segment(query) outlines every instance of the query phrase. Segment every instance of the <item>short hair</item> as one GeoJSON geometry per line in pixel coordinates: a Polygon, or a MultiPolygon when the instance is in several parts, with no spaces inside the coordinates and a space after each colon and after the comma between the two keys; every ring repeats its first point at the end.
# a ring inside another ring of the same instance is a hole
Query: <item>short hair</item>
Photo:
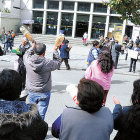
{"type": "Polygon", "coordinates": [[[42,43],[37,43],[35,46],[34,50],[37,55],[42,55],[46,50],[46,45],[42,43]]]}
{"type": "Polygon", "coordinates": [[[93,42],[93,46],[96,46],[100,43],[96,40],[94,41],[93,42]]]}
{"type": "Polygon", "coordinates": [[[18,99],[21,93],[22,87],[22,81],[21,77],[18,72],[15,71],[10,69],[4,69],[0,74],[0,99],[9,100],[14,100],[18,99]]]}
{"type": "Polygon", "coordinates": [[[81,79],[79,84],[78,85],[78,93],[77,98],[79,102],[79,107],[83,110],[88,112],[91,113],[97,112],[102,106],[104,96],[104,92],[103,87],[98,84],[97,82],[83,78],[84,79],[81,79]]]}
{"type": "Polygon", "coordinates": [[[100,65],[102,73],[103,72],[104,73],[108,73],[112,71],[114,64],[111,53],[110,51],[106,49],[106,50],[101,51],[101,52],[98,57],[98,65],[100,65]]]}
{"type": "Polygon", "coordinates": [[[138,104],[140,104],[140,79],[136,80],[133,82],[133,93],[131,97],[131,100],[133,105],[138,104]]]}

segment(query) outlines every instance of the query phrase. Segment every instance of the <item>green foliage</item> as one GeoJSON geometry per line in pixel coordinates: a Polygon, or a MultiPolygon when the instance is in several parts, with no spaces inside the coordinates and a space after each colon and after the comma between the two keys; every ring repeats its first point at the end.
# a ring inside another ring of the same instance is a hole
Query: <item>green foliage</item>
{"type": "Polygon", "coordinates": [[[9,13],[10,13],[10,10],[8,8],[4,8],[2,11],[0,8],[0,12],[9,13]]]}
{"type": "Polygon", "coordinates": [[[106,3],[106,5],[109,5],[113,11],[114,10],[117,14],[121,14],[122,16],[123,21],[125,19],[131,20],[130,21],[137,25],[140,25],[140,0],[110,0],[110,3],[106,3]]]}

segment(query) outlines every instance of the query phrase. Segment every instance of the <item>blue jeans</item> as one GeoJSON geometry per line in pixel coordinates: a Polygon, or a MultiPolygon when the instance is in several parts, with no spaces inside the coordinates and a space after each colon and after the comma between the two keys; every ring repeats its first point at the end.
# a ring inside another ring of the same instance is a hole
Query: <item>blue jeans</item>
{"type": "Polygon", "coordinates": [[[28,91],[29,102],[35,104],[37,104],[37,106],[39,113],[43,120],[44,120],[46,112],[47,112],[48,104],[49,106],[50,97],[51,93],[50,92],[42,93],[35,93],[31,91],[28,91]]]}

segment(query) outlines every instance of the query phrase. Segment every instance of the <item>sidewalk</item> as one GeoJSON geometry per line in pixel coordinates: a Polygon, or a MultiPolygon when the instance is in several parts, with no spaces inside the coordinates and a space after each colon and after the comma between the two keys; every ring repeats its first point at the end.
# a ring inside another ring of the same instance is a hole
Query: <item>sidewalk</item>
{"type": "MultiPolygon", "coordinates": [[[[78,46],[74,45],[76,46],[72,46],[72,48],[70,52],[70,57],[69,62],[71,69],[78,70],[86,70],[87,67],[86,62],[90,48],[92,47],[90,46],[78,46]]],[[[118,69],[115,69],[114,73],[115,72],[117,74],[134,75],[140,76],[140,60],[137,61],[136,67],[136,71],[135,73],[131,72],[127,72],[129,71],[130,59],[129,57],[127,61],[125,59],[125,54],[123,55],[120,54],[118,65],[118,69]]],[[[17,55],[9,53],[7,53],[7,55],[0,56],[0,61],[6,61],[12,63],[10,64],[14,63],[15,59],[19,58],[17,56],[17,55]]],[[[48,58],[52,59],[53,45],[51,44],[46,44],[47,47],[46,52],[46,58],[48,58]]],[[[61,68],[62,69],[66,69],[64,63],[62,63],[61,68]]],[[[19,44],[14,44],[17,46],[19,46],[19,44]]]]}

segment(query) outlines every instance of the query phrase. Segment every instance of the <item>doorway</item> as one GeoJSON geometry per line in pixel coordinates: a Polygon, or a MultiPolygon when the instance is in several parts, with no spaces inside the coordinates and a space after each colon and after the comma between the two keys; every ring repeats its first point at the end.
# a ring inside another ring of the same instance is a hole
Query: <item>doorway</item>
{"type": "Polygon", "coordinates": [[[83,34],[86,32],[88,32],[89,19],[89,15],[85,15],[79,14],[77,16],[76,31],[76,37],[83,37],[83,34]]]}
{"type": "Polygon", "coordinates": [[[133,26],[130,26],[126,25],[125,33],[131,40],[132,38],[132,36],[133,26]]]}

